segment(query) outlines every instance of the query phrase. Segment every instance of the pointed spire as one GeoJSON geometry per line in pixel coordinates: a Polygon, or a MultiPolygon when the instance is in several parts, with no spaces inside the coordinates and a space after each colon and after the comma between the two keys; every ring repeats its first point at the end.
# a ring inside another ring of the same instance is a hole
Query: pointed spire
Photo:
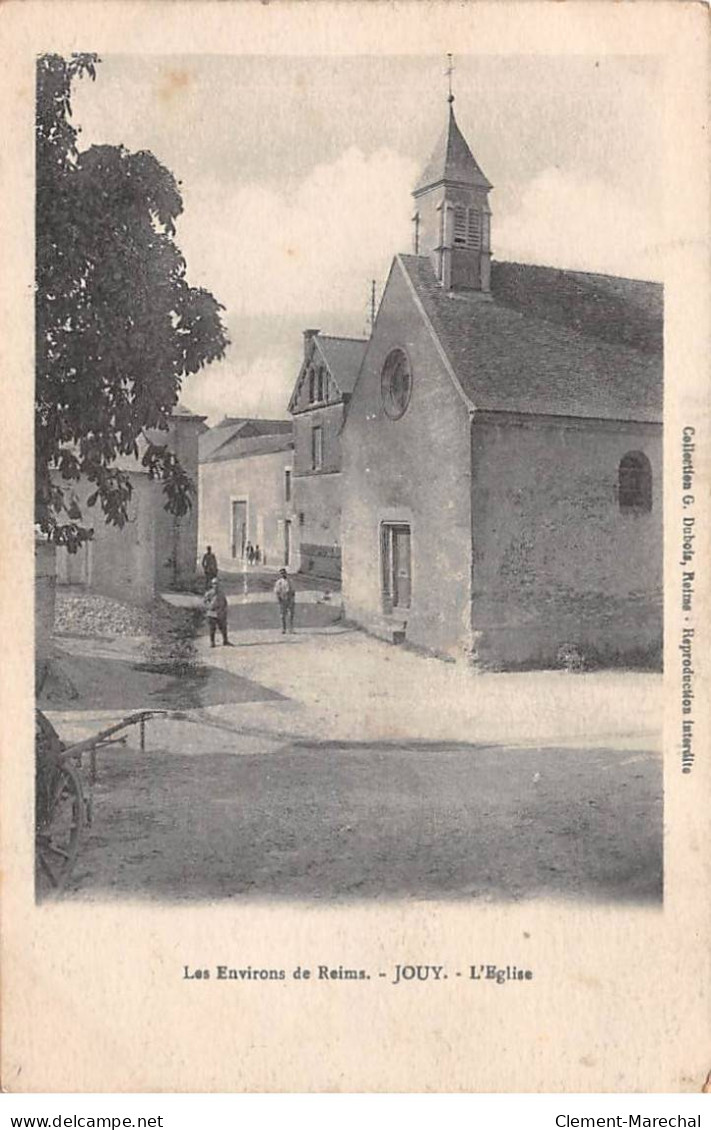
{"type": "Polygon", "coordinates": [[[445,72],[448,78],[448,98],[447,100],[450,105],[454,102],[454,96],[452,86],[452,76],[454,71],[453,58],[452,53],[447,53],[448,65],[446,72],[445,72]]]}
{"type": "Polygon", "coordinates": [[[443,182],[457,183],[489,190],[492,186],[477,163],[456,121],[453,108],[454,95],[450,93],[448,97],[449,106],[448,123],[414,191],[415,196],[443,182]]]}

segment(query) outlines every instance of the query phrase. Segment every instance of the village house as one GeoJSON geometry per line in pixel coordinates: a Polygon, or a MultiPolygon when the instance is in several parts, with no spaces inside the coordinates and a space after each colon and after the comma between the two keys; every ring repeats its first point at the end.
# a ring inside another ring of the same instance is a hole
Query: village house
{"type": "Polygon", "coordinates": [[[220,572],[241,571],[247,563],[247,547],[259,548],[261,566],[295,568],[292,501],[293,441],[291,421],[228,417],[199,437],[199,539],[201,554],[208,543],[216,554],[220,572]]]}
{"type": "Polygon", "coordinates": [[[341,508],[342,474],[341,436],[350,398],[367,344],[366,340],[326,335],[315,329],[306,329],[304,333],[304,357],[288,409],[294,420],[293,508],[297,538],[298,567],[301,572],[323,578],[341,579],[341,508]]]}
{"type": "Polygon", "coordinates": [[[162,591],[190,585],[195,578],[198,538],[198,437],[204,426],[204,419],[179,404],[172,413],[167,431],[155,430],[145,433],[146,438],[156,445],[165,445],[176,455],[195,488],[191,507],[185,515],[176,517],[165,510],[166,499],[161,482],[150,478],[140,459],[147,442],[140,441],[138,458],[119,456],[114,465],[129,474],[132,490],[128,521],[122,528],[106,524],[99,507],[92,509],[86,505],[86,500],[95,490],[94,485],[80,480],[73,488],[75,499],[82,513],[84,523],[93,527],[93,538],[73,554],[59,546],[55,556],[56,582],[60,585],[80,585],[88,591],[140,605],[147,605],[162,591]]]}
{"type": "Polygon", "coordinates": [[[395,257],[352,395],[342,436],[342,501],[343,597],[346,617],[376,633],[492,668],[559,664],[571,656],[607,663],[660,660],[662,633],[662,285],[577,271],[492,261],[489,183],[456,124],[451,98],[445,131],[415,190],[414,253],[395,257]]]}

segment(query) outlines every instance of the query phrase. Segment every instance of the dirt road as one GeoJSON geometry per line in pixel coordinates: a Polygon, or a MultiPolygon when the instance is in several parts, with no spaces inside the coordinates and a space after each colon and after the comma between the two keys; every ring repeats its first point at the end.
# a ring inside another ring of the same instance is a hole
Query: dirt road
{"type": "Polygon", "coordinates": [[[224,750],[199,756],[174,754],[158,748],[149,753],[108,751],[102,755],[100,780],[95,791],[95,820],[66,898],[127,897],[166,900],[273,898],[327,900],[406,898],[526,899],[542,896],[647,903],[661,899],[661,767],[657,756],[639,751],[546,749],[542,751],[440,744],[388,745],[289,743],[266,753],[239,753],[239,737],[224,731],[224,750]]]}
{"type": "Polygon", "coordinates": [[[662,791],[659,675],[608,671],[570,677],[560,672],[476,676],[463,667],[409,653],[339,625],[339,606],[302,596],[296,635],[281,636],[271,592],[231,598],[230,633],[235,646],[210,650],[203,626],[176,668],[144,640],[65,638],[60,643],[78,697],[45,703],[62,737],[69,741],[90,735],[133,709],[163,707],[180,714],[150,723],[148,750],[110,748],[101,752],[92,826],[65,899],[137,898],[163,901],[272,899],[325,900],[441,899],[518,900],[545,897],[625,903],[659,903],[662,889],[662,791]]]}

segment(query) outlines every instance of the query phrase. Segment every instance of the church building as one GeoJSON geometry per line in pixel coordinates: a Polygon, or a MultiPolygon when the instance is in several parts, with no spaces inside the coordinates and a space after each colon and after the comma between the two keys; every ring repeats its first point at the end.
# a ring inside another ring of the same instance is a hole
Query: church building
{"type": "Polygon", "coordinates": [[[456,123],[451,94],[446,129],[415,190],[414,253],[395,256],[352,394],[341,439],[343,456],[341,529],[345,616],[375,633],[491,668],[559,665],[572,655],[589,662],[632,664],[662,661],[662,493],[663,292],[659,284],[583,272],[497,261],[492,258],[491,188],[456,123]]]}

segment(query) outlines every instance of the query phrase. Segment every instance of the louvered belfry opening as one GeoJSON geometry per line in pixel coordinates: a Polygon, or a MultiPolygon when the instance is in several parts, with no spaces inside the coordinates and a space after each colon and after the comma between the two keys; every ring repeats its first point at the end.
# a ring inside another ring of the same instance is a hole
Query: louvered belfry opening
{"type": "Polygon", "coordinates": [[[447,126],[413,193],[415,201],[416,253],[430,256],[439,283],[447,290],[476,291],[488,292],[490,284],[490,214],[488,194],[492,187],[473,156],[468,144],[460,130],[450,101],[447,126]]]}

